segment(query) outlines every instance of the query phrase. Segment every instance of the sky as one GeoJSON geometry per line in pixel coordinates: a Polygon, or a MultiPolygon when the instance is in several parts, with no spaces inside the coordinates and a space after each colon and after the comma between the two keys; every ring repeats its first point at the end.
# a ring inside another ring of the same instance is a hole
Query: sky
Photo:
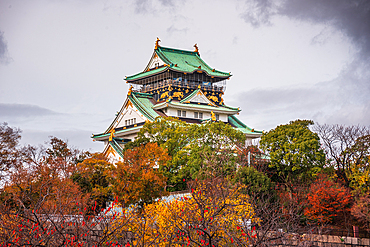
{"type": "Polygon", "coordinates": [[[242,109],[239,118],[246,124],[254,129],[267,131],[296,119],[309,119],[321,124],[370,125],[370,0],[227,0],[200,0],[128,0],[124,1],[112,0],[44,0],[20,1],[0,0],[0,121],[22,130],[22,144],[36,145],[45,143],[51,135],[67,141],[71,146],[95,152],[103,150],[103,144],[91,141],[91,135],[104,132],[125,100],[128,88],[124,78],[144,70],[153,52],[156,38],[160,37],[160,46],[189,50],[197,43],[201,57],[212,67],[222,71],[232,73],[224,96],[225,104],[242,109]]]}

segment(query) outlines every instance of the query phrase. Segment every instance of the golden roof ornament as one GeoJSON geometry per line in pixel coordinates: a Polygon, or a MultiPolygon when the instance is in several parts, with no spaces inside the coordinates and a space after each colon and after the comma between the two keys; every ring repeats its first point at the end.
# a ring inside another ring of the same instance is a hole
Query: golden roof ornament
{"type": "Polygon", "coordinates": [[[133,90],[133,86],[131,85],[128,92],[128,95],[132,95],[131,94],[133,90]]]}
{"type": "Polygon", "coordinates": [[[109,142],[110,140],[110,143],[113,139],[115,131],[114,127],[110,132],[109,142]]]}
{"type": "Polygon", "coordinates": [[[199,52],[197,44],[196,44],[192,47],[195,47],[195,51],[193,51],[199,54],[199,52]]]}
{"type": "Polygon", "coordinates": [[[161,41],[157,36],[157,39],[155,43],[155,49],[158,49],[159,46],[160,48],[159,43],[161,41]]]}
{"type": "Polygon", "coordinates": [[[216,121],[216,119],[215,115],[213,111],[211,111],[211,117],[212,121],[216,121]]]}

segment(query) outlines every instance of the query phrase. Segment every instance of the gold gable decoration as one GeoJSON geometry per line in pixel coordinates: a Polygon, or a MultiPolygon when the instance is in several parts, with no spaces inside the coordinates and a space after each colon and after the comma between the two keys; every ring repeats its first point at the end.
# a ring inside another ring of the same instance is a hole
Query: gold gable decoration
{"type": "Polygon", "coordinates": [[[110,134],[109,141],[111,142],[112,141],[114,137],[115,130],[113,127],[111,131],[110,130],[110,134]]]}
{"type": "Polygon", "coordinates": [[[209,97],[208,98],[208,99],[214,102],[218,102],[218,98],[215,96],[211,96],[209,97]]]}
{"type": "Polygon", "coordinates": [[[131,101],[129,99],[125,107],[125,108],[132,107],[133,109],[133,105],[131,101]]]}
{"type": "Polygon", "coordinates": [[[164,98],[169,97],[169,95],[167,91],[163,93],[162,93],[160,97],[161,99],[164,98]]]}
{"type": "Polygon", "coordinates": [[[181,98],[180,99],[184,97],[183,92],[174,92],[173,95],[173,97],[181,98]]]}

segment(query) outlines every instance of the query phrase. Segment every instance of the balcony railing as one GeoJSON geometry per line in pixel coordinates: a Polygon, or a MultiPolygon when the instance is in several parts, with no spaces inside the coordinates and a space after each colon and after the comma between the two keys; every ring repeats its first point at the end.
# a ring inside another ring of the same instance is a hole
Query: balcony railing
{"type": "Polygon", "coordinates": [[[169,79],[167,79],[156,83],[144,85],[132,84],[133,88],[134,91],[141,92],[145,93],[171,86],[172,87],[179,87],[192,89],[196,89],[200,87],[202,90],[207,91],[224,92],[226,89],[226,84],[223,80],[223,82],[218,82],[213,85],[209,82],[205,82],[185,81],[169,79]]]}

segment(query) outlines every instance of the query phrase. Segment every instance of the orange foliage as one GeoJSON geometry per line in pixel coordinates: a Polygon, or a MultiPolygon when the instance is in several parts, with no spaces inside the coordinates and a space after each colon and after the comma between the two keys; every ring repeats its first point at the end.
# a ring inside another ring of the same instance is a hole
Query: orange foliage
{"type": "Polygon", "coordinates": [[[337,217],[349,212],[352,198],[350,192],[345,188],[323,176],[321,176],[310,186],[310,191],[307,196],[307,206],[304,212],[305,216],[309,219],[315,221],[321,225],[332,222],[337,217]]]}
{"type": "Polygon", "coordinates": [[[127,151],[124,154],[123,161],[116,164],[116,168],[112,170],[112,175],[114,182],[113,191],[122,205],[128,205],[138,203],[141,207],[146,203],[151,203],[154,199],[162,196],[166,194],[165,190],[166,178],[156,167],[165,165],[170,158],[165,150],[160,147],[155,143],[149,143],[127,151]]]}

